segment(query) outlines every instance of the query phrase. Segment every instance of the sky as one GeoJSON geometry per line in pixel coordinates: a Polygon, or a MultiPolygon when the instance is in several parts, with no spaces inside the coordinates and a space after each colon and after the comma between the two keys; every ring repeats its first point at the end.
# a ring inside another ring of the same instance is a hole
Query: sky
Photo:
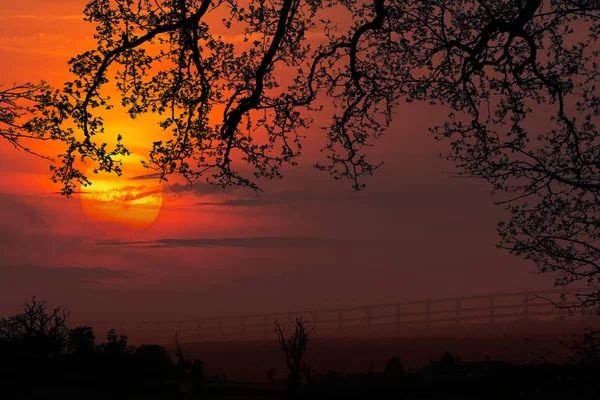
{"type": "MultiPolygon", "coordinates": [[[[3,141],[0,146],[0,316],[13,312],[34,295],[53,304],[66,304],[78,318],[153,320],[332,307],[552,288],[552,277],[535,275],[535,265],[497,249],[496,223],[506,216],[502,208],[494,205],[483,181],[452,178],[453,164],[439,157],[448,144],[435,141],[427,128],[444,120],[446,109],[414,103],[398,106],[391,126],[368,155],[385,163],[360,193],[352,192],[350,182],[337,181],[310,166],[322,156],[317,152],[306,153],[298,167],[284,169],[284,180],[264,183],[261,197],[245,189],[225,190],[199,183],[188,187],[175,180],[158,186],[157,179],[148,179],[139,161],[146,156],[154,137],[160,134],[151,117],[131,120],[118,109],[106,116],[108,132],[120,131],[135,155],[125,162],[125,173],[119,184],[160,192],[150,207],[148,223],[133,232],[118,226],[149,204],[128,204],[112,209],[96,210],[94,200],[77,195],[69,200],[55,193],[61,188],[51,182],[47,162],[19,152],[3,141]]],[[[45,80],[56,86],[69,79],[67,60],[78,53],[94,47],[93,26],[81,20],[85,0],[24,0],[16,1],[0,0],[0,84],[45,80]]],[[[307,132],[309,147],[316,147],[322,133],[317,128],[307,132]]],[[[56,152],[59,148],[53,144],[43,146],[46,155],[56,152]]]]}

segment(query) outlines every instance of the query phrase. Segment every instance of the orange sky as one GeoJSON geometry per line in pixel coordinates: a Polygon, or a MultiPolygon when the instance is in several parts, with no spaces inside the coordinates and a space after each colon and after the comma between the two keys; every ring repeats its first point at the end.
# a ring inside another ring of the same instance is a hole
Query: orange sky
{"type": "MultiPolygon", "coordinates": [[[[133,319],[162,318],[175,315],[206,315],[357,304],[551,287],[550,279],[533,275],[534,266],[496,249],[495,223],[503,216],[502,210],[493,206],[482,182],[453,179],[443,173],[453,167],[436,156],[446,149],[426,132],[429,125],[443,120],[445,111],[418,103],[400,107],[391,128],[370,155],[385,162],[363,193],[350,193],[350,182],[337,182],[310,167],[320,154],[308,153],[296,169],[284,169],[285,180],[265,183],[265,193],[259,198],[245,190],[222,190],[200,184],[190,188],[172,182],[162,186],[162,208],[155,222],[143,231],[126,235],[127,244],[116,242],[124,237],[107,234],[98,223],[89,222],[78,198],[65,199],[52,193],[60,189],[50,181],[47,163],[18,152],[5,143],[0,143],[0,175],[3,184],[0,195],[0,315],[14,310],[32,295],[72,306],[74,312],[101,318],[118,315],[133,319]]],[[[57,86],[68,78],[68,57],[93,47],[93,27],[80,19],[85,0],[20,0],[0,3],[0,84],[43,79],[57,86]]],[[[159,133],[150,117],[131,121],[119,109],[106,118],[107,132],[122,132],[135,155],[126,165],[125,179],[148,173],[138,165],[159,133]]],[[[316,147],[321,131],[309,131],[309,149],[316,147]]],[[[155,181],[123,181],[140,185],[156,185],[155,181]]],[[[55,145],[42,148],[48,155],[57,150],[55,145]]]]}

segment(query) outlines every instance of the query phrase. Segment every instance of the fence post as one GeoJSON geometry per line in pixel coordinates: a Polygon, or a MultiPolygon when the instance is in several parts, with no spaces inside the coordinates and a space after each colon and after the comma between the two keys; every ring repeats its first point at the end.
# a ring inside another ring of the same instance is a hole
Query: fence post
{"type": "Polygon", "coordinates": [[[401,328],[401,312],[400,314],[401,307],[400,303],[397,303],[396,306],[396,330],[399,335],[401,328]]]}
{"type": "Polygon", "coordinates": [[[568,314],[565,310],[564,308],[560,307],[558,310],[559,315],[558,318],[560,320],[564,320],[568,314]]]}
{"type": "Polygon", "coordinates": [[[461,325],[461,298],[457,298],[456,301],[456,325],[457,327],[461,325]]]}
{"type": "Polygon", "coordinates": [[[489,300],[489,321],[490,325],[492,325],[496,322],[494,320],[495,314],[494,303],[495,297],[494,295],[490,295],[489,300]]]}
{"type": "Polygon", "coordinates": [[[264,331],[265,339],[268,339],[268,334],[269,334],[268,330],[269,326],[269,317],[270,317],[267,313],[264,318],[265,318],[264,323],[264,331]]]}
{"type": "Polygon", "coordinates": [[[527,320],[529,319],[529,292],[525,291],[524,294],[524,311],[523,316],[524,314],[524,319],[527,320]]]}
{"type": "Polygon", "coordinates": [[[431,300],[427,299],[425,301],[425,327],[428,328],[430,327],[430,301],[431,300]]]}

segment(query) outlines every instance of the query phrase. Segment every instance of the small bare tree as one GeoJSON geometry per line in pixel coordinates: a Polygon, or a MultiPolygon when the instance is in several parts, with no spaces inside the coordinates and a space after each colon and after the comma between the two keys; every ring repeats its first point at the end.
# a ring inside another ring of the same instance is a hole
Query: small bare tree
{"type": "Polygon", "coordinates": [[[46,306],[46,301],[40,301],[33,297],[31,301],[25,302],[23,313],[0,319],[0,342],[5,343],[22,354],[45,358],[58,355],[63,352],[67,343],[69,331],[66,322],[70,312],[66,307],[59,306],[49,311],[46,306]]]}
{"type": "Polygon", "coordinates": [[[588,366],[596,366],[600,365],[600,331],[597,330],[590,327],[586,327],[583,333],[575,336],[573,342],[569,345],[569,349],[572,353],[568,360],[573,364],[588,366]]]}
{"type": "Polygon", "coordinates": [[[282,327],[278,319],[275,320],[275,326],[274,330],[277,335],[279,343],[286,359],[286,365],[288,372],[288,387],[292,393],[298,392],[302,385],[302,372],[306,369],[302,359],[307,347],[310,335],[315,327],[308,329],[308,321],[304,321],[302,316],[298,316],[295,321],[293,334],[288,338],[285,337],[285,325],[282,327]]]}
{"type": "Polygon", "coordinates": [[[192,388],[195,392],[201,389],[204,379],[204,371],[203,364],[201,360],[197,359],[193,361],[184,357],[182,347],[179,341],[177,333],[175,333],[174,343],[176,347],[176,355],[178,359],[178,367],[182,375],[189,378],[192,384],[192,388]]]}
{"type": "Polygon", "coordinates": [[[173,341],[175,345],[176,349],[176,355],[178,359],[178,366],[184,370],[186,371],[190,368],[191,364],[190,360],[186,359],[183,353],[182,347],[180,343],[178,338],[178,334],[176,333],[173,341]]]}

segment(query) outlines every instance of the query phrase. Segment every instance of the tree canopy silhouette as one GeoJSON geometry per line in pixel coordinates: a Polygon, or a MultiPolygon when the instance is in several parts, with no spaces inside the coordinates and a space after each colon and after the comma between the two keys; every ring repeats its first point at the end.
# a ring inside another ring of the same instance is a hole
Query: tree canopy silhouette
{"type": "Polygon", "coordinates": [[[0,137],[6,140],[17,149],[44,158],[50,158],[31,149],[27,143],[31,140],[66,140],[69,133],[68,130],[61,129],[56,125],[62,122],[61,118],[52,119],[57,116],[53,114],[48,100],[56,95],[45,82],[35,83],[28,82],[23,84],[14,84],[10,86],[0,85],[0,137]],[[55,124],[52,130],[50,122],[55,124]],[[47,122],[39,125],[43,121],[47,122]]]}
{"type": "Polygon", "coordinates": [[[381,164],[368,158],[366,150],[385,130],[403,102],[422,101],[449,107],[447,123],[431,128],[437,138],[450,141],[449,158],[457,164],[460,176],[486,180],[512,217],[499,224],[500,246],[535,262],[541,272],[555,271],[559,286],[583,279],[595,289],[591,296],[580,296],[580,305],[592,305],[598,302],[600,153],[597,125],[600,103],[596,88],[600,7],[596,0],[373,0],[357,1],[287,0],[238,2],[227,0],[92,0],[85,8],[86,20],[96,25],[97,46],[69,61],[75,78],[47,100],[52,117],[37,119],[37,126],[57,127],[67,117],[83,135],[75,137],[67,129],[68,147],[54,171],[54,179],[63,183],[63,192],[69,196],[78,184],[90,183],[78,167],[78,160],[95,162],[98,170],[120,172],[119,155],[129,154],[119,139],[114,150],[95,138],[104,131],[102,109],[110,110],[114,104],[109,94],[112,83],[132,119],[147,112],[161,114],[165,139],[154,142],[147,166],[158,171],[162,179],[176,172],[191,180],[202,178],[219,185],[244,185],[258,190],[257,177],[278,178],[283,164],[295,164],[302,148],[303,134],[315,125],[314,115],[326,100],[337,107],[328,124],[321,126],[327,139],[324,159],[314,166],[330,173],[336,179],[351,179],[354,189],[363,188],[362,178],[373,173],[381,164]],[[321,44],[311,47],[308,38],[320,38],[321,44]],[[251,173],[233,164],[249,164],[251,173]]]}

